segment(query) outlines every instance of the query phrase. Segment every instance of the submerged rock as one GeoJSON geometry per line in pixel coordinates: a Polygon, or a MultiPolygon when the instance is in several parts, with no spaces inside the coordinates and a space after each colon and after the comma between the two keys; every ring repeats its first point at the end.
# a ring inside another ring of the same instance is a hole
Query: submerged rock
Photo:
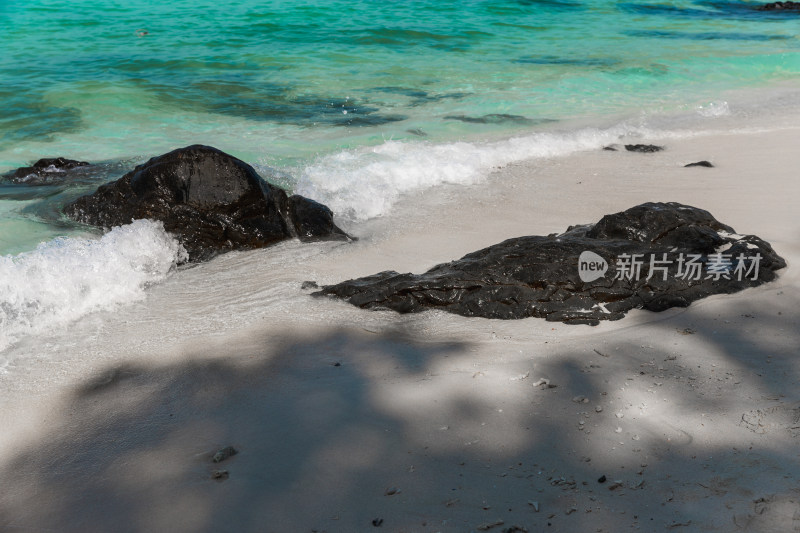
{"type": "Polygon", "coordinates": [[[758,7],[759,10],[766,11],[796,11],[800,12],[800,2],[786,1],[781,2],[776,2],[768,3],[758,7]]]}
{"type": "Polygon", "coordinates": [[[44,158],[37,161],[30,167],[21,167],[2,176],[2,181],[6,181],[10,183],[39,186],[40,185],[47,185],[63,181],[68,176],[68,172],[76,168],[90,166],[88,162],[79,161],[68,159],[61,157],[55,158],[44,158]]]}
{"type": "Polygon", "coordinates": [[[281,189],[265,182],[250,165],[215,148],[194,144],[151,159],[116,181],[99,187],[95,193],[80,198],[64,207],[64,214],[77,221],[107,228],[144,218],[162,221],[166,230],[175,235],[188,252],[190,261],[204,260],[224,251],[259,248],[294,236],[305,241],[326,239],[349,240],[349,236],[334,224],[331,211],[326,206],[298,195],[289,196],[281,189]]]}
{"type": "Polygon", "coordinates": [[[640,308],[655,311],[687,306],[693,301],[716,293],[732,293],[773,280],[786,264],[765,241],[753,235],[737,235],[732,228],[719,222],[708,211],[676,203],[645,203],[622,212],[604,216],[597,224],[573,226],[560,235],[518,237],[470,254],[458,260],[436,266],[420,275],[389,271],[324,287],[313,295],[337,296],[361,308],[387,308],[403,313],[440,309],[466,316],[506,319],[537,317],[568,323],[596,324],[601,320],[620,320],[629,309],[640,308]]]}

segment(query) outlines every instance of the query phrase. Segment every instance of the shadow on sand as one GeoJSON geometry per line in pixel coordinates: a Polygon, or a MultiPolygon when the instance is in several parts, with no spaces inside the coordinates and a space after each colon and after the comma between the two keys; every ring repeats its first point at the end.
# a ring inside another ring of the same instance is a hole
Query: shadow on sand
{"type": "Polygon", "coordinates": [[[769,307],[738,297],[728,316],[707,314],[704,308],[626,330],[587,337],[545,358],[533,350],[527,357],[536,364],[536,375],[513,377],[526,361],[489,363],[487,346],[449,340],[422,343],[411,335],[337,329],[317,338],[294,336],[263,338],[263,350],[235,357],[223,356],[155,366],[121,365],[91,378],[76,388],[70,402],[49,418],[46,431],[1,467],[0,531],[126,532],[130,531],[215,532],[320,531],[468,531],[498,522],[495,531],[628,531],[793,530],[800,522],[800,498],[793,485],[800,471],[790,421],[798,405],[796,349],[800,342],[796,312],[797,299],[785,294],[769,307]],[[743,406],[758,407],[785,406],[759,430],[742,424],[743,406]],[[729,433],[718,436],[700,427],[704,413],[715,413],[729,433]],[[240,453],[216,465],[211,459],[215,451],[230,445],[240,453]],[[555,388],[532,385],[539,376],[548,376],[555,388]],[[215,469],[228,472],[224,480],[212,479],[215,469]],[[683,327],[697,329],[692,335],[680,335],[683,327]],[[652,338],[647,347],[635,339],[652,338]]]}

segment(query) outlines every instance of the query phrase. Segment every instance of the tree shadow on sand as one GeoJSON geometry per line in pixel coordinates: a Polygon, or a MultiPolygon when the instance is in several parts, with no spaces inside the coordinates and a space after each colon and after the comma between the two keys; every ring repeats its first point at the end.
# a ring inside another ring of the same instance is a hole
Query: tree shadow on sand
{"type": "Polygon", "coordinates": [[[701,305],[666,319],[571,341],[546,358],[533,351],[523,358],[484,361],[486,346],[450,340],[420,342],[411,332],[371,334],[342,328],[317,338],[290,335],[262,339],[263,349],[244,356],[194,359],[159,366],[121,365],[92,377],[76,388],[70,402],[49,418],[47,430],[1,466],[0,530],[7,531],[365,531],[379,526],[388,531],[470,531],[483,526],[499,532],[516,525],[529,531],[715,530],[790,531],[800,523],[800,495],[794,485],[800,473],[791,421],[800,400],[796,346],[800,346],[796,294],[784,294],[769,305],[734,295],[725,314],[701,305]],[[232,445],[239,453],[217,464],[212,461],[214,451],[232,445]],[[704,421],[724,424],[724,435],[704,430],[704,421]]]}

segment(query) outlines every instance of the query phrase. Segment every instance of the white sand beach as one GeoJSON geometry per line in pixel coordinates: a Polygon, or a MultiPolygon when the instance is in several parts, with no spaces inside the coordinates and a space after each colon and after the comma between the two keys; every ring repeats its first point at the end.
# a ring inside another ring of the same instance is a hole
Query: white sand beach
{"type": "Polygon", "coordinates": [[[468,188],[450,186],[402,200],[390,215],[360,225],[357,243],[285,244],[253,252],[230,254],[179,272],[150,290],[146,301],[118,309],[114,322],[89,316],[70,327],[70,337],[56,332],[15,347],[16,358],[0,377],[0,480],[0,532],[316,532],[559,531],[787,532],[800,530],[800,352],[800,179],[800,128],[752,129],[732,133],[637,141],[665,145],[664,152],[648,154],[594,150],[565,157],[524,162],[501,168],[484,183],[468,188]],[[299,286],[308,279],[323,285],[387,270],[418,272],[510,237],[562,232],[571,224],[588,223],[646,201],[676,201],[705,209],[738,232],[765,238],[788,263],[775,282],[732,295],[720,295],[661,313],[634,311],[621,320],[590,327],[534,319],[500,321],[430,312],[411,315],[362,310],[340,301],[313,298],[299,286]],[[217,464],[213,453],[230,445],[239,453],[217,464]],[[712,161],[714,168],[683,168],[699,159],[712,161]]]}

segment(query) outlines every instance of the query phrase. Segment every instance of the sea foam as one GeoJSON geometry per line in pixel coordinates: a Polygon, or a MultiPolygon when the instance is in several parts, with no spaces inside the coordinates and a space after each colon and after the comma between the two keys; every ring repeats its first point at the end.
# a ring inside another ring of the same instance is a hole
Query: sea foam
{"type": "Polygon", "coordinates": [[[39,245],[35,250],[14,255],[0,256],[0,352],[24,336],[51,331],[92,312],[112,309],[122,304],[142,299],[146,287],[165,278],[178,262],[186,259],[186,253],[182,246],[165,231],[161,222],[138,220],[128,225],[117,227],[98,239],[61,237],[39,245]]]}
{"type": "Polygon", "coordinates": [[[726,116],[732,115],[728,102],[724,101],[714,101],[704,105],[697,106],[696,110],[698,114],[704,117],[711,118],[726,116]]]}
{"type": "Polygon", "coordinates": [[[338,215],[354,221],[361,221],[386,214],[401,195],[420,191],[443,184],[471,185],[484,179],[497,167],[527,159],[562,156],[583,150],[599,149],[606,144],[618,141],[624,135],[642,135],[636,128],[621,125],[606,129],[586,128],[566,133],[541,132],[493,142],[458,142],[442,143],[387,141],[380,145],[346,150],[321,157],[300,171],[295,192],[326,204],[338,215]]]}

